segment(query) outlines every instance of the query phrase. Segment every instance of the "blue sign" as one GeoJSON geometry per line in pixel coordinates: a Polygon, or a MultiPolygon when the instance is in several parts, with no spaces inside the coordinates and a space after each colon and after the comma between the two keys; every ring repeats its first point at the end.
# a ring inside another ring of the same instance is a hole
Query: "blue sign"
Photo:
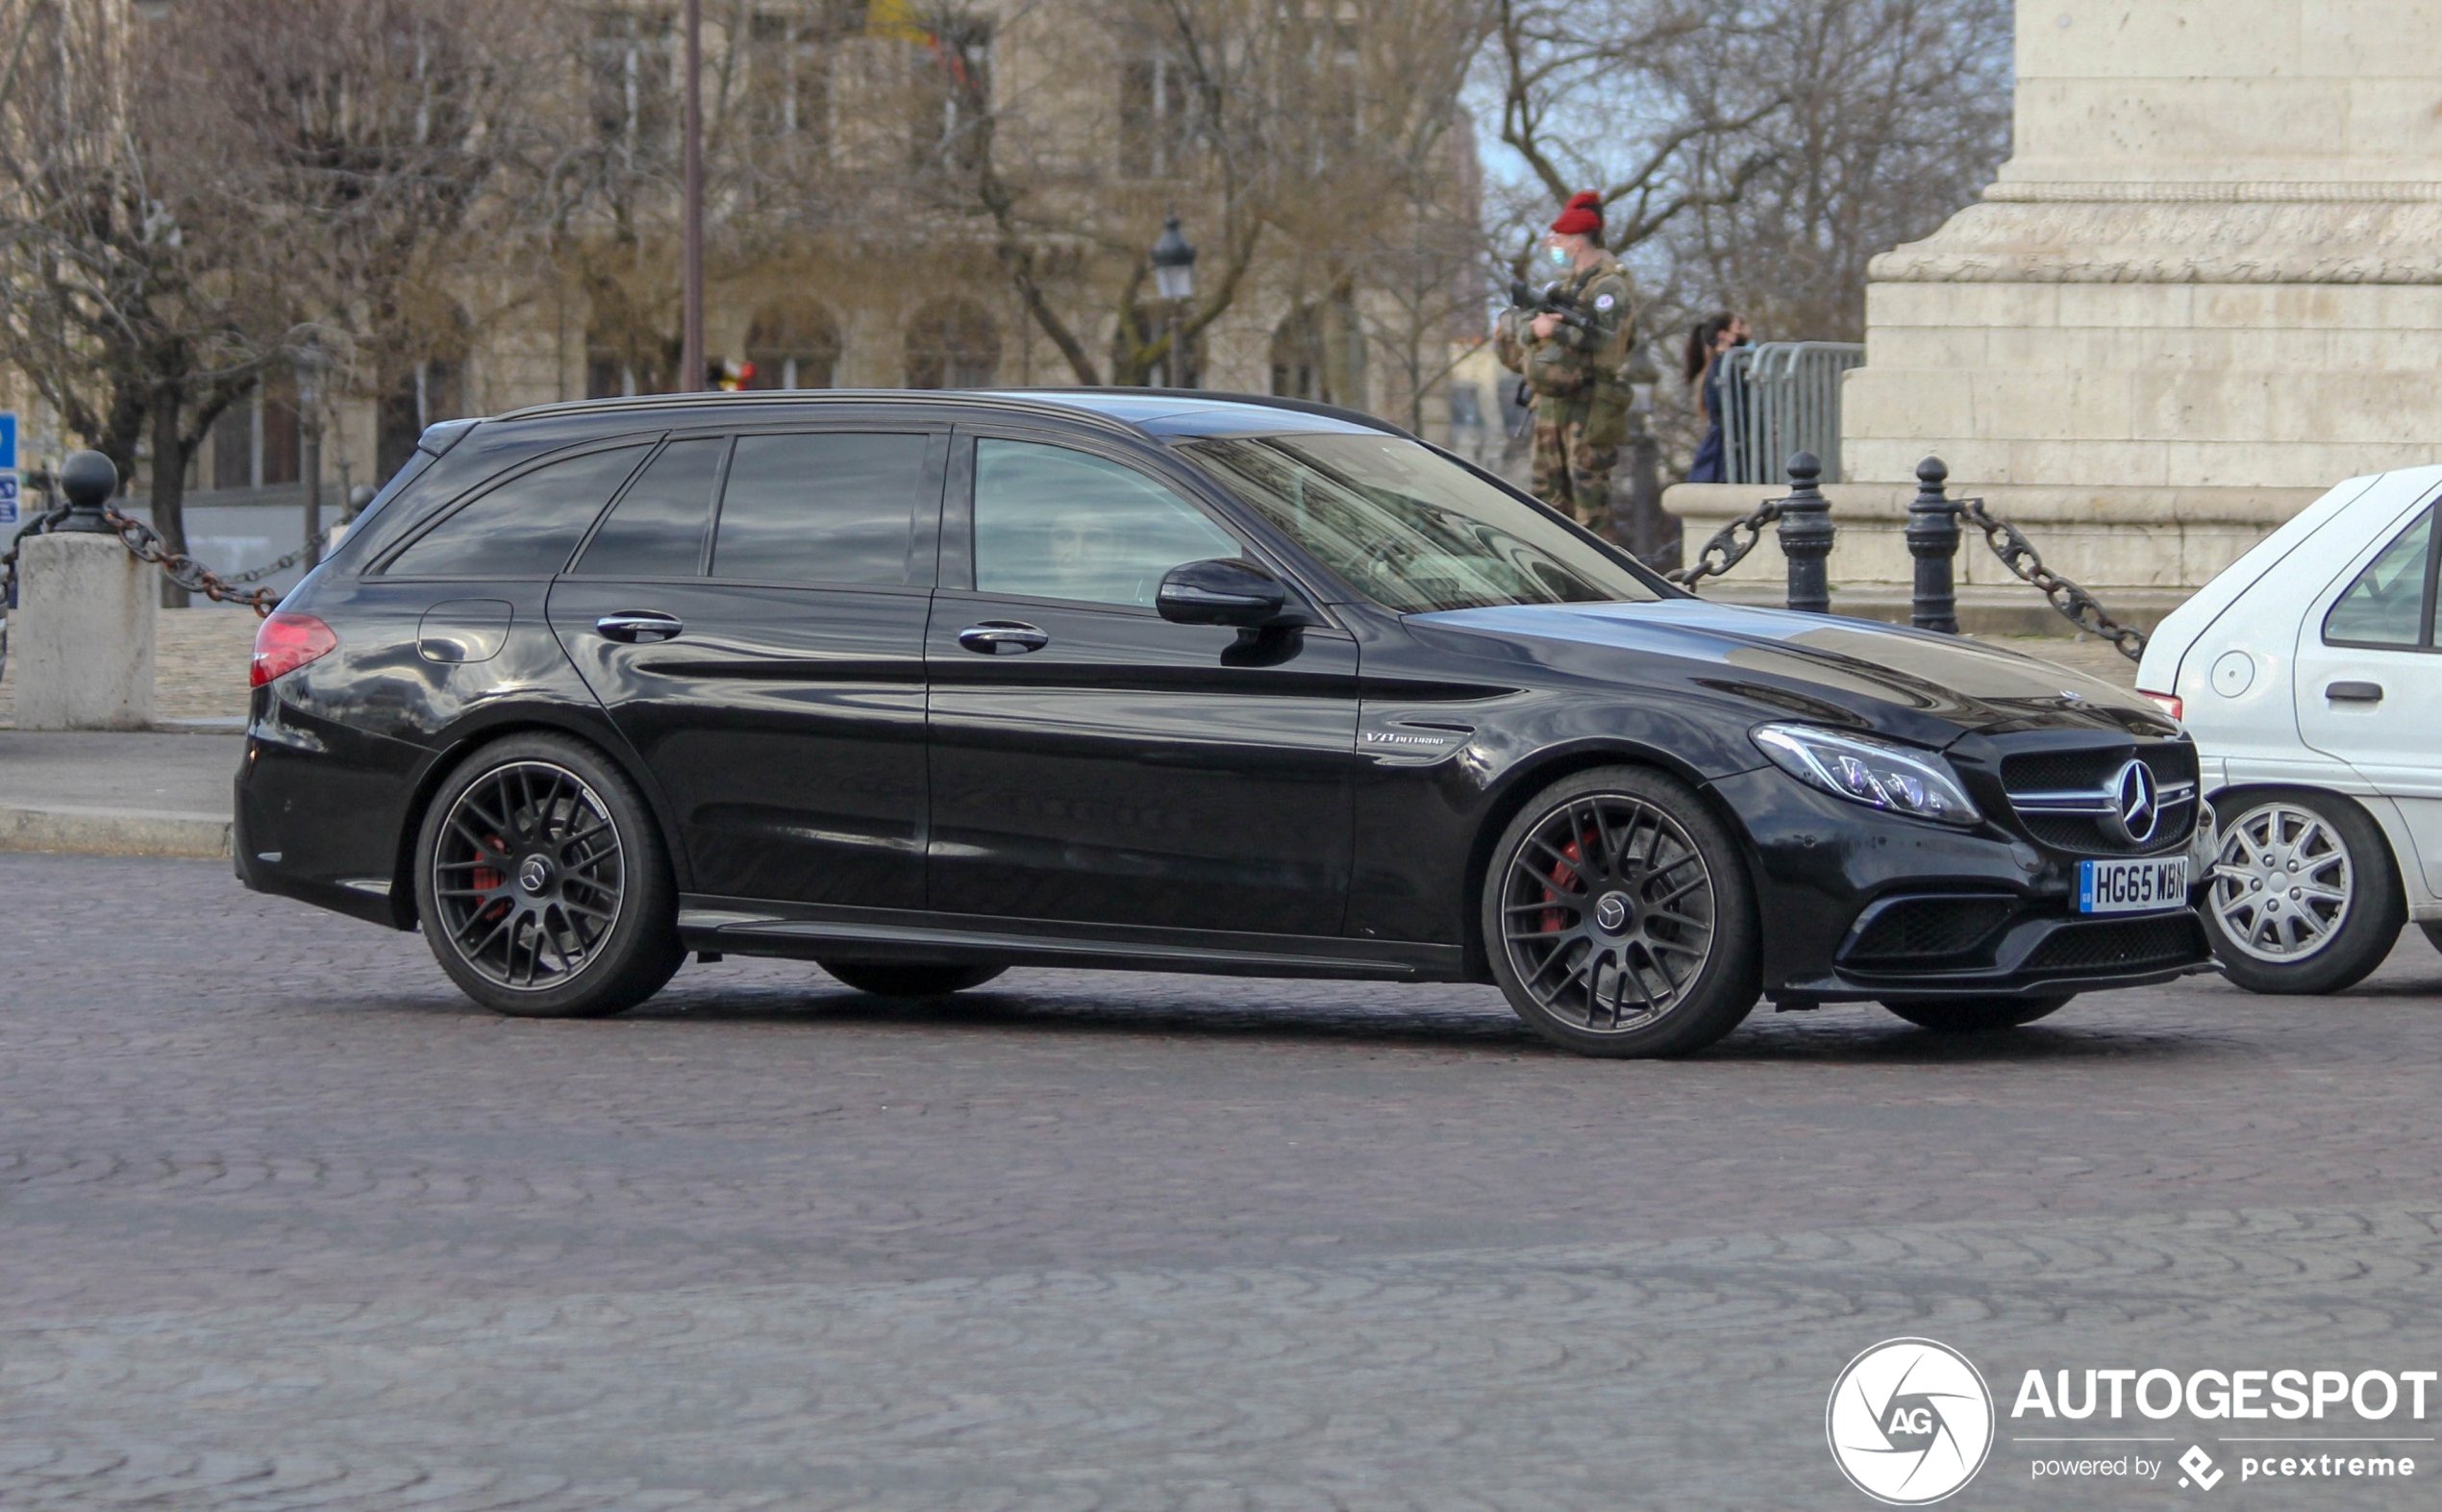
{"type": "Polygon", "coordinates": [[[19,522],[19,480],[15,471],[0,471],[0,526],[12,526],[19,522]]]}
{"type": "Polygon", "coordinates": [[[18,416],[15,412],[0,411],[0,470],[14,471],[18,468],[18,416]]]}

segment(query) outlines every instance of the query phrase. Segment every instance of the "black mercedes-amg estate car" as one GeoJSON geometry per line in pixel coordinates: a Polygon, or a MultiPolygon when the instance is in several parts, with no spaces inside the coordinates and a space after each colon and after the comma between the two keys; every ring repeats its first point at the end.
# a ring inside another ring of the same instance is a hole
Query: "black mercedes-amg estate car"
{"type": "Polygon", "coordinates": [[[565,404],[435,427],[337,549],[262,627],[237,808],[236,865],[246,884],[426,936],[442,968],[477,1002],[513,1015],[608,1015],[650,998],[692,952],[804,957],[862,991],[928,996],[978,985],[1014,964],[1498,984],[1526,1022],[1572,1051],[1615,1055],[1684,1053],[1728,1033],[1765,993],[1785,1008],[1869,999],[1931,1029],[1998,1029],[2048,1014],[2079,991],[2168,979],[2208,960],[2188,893],[2202,805],[2195,750],[2172,721],[2122,690],[1969,642],[1852,620],[1705,603],[1474,466],[1369,418],[1290,401],[1140,391],[696,395],[565,404]]]}

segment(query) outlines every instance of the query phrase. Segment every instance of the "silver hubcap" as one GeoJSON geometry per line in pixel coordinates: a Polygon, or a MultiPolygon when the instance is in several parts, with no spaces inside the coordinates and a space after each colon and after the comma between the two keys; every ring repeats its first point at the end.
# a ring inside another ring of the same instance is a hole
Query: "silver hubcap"
{"type": "Polygon", "coordinates": [[[1510,967],[1535,1004],[1564,1023],[1598,1033],[1632,1031],[1651,1025],[1682,1003],[1709,959],[1716,917],[1713,879],[1687,832],[1676,820],[1651,804],[1628,795],[1601,794],[1573,801],[1546,816],[1528,833],[1504,872],[1501,900],[1504,946],[1510,967]]]}
{"type": "Polygon", "coordinates": [[[2354,896],[2352,861],[2344,842],[2319,814],[2291,803],[2272,802],[2250,808],[2223,828],[2207,907],[2224,935],[2244,954],[2271,963],[2295,963],[2323,950],[2346,923],[2354,896]]]}
{"type": "Polygon", "coordinates": [[[490,981],[514,990],[542,990],[561,984],[589,965],[617,921],[624,895],[624,855],[618,833],[600,796],[573,772],[549,762],[524,761],[503,766],[479,778],[451,806],[435,855],[433,880],[438,930],[461,959],[490,981]]]}

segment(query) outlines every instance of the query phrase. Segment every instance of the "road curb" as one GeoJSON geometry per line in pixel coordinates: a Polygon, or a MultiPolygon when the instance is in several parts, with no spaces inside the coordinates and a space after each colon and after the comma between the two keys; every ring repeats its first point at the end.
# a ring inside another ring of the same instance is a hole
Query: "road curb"
{"type": "Polygon", "coordinates": [[[31,806],[0,803],[0,853],[60,853],[137,856],[224,858],[231,854],[231,820],[213,815],[167,811],[69,806],[31,806]]]}

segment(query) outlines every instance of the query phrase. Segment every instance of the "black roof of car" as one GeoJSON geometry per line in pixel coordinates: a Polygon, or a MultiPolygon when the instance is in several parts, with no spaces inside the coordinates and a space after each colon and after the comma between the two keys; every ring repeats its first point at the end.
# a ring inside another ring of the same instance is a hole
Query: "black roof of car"
{"type": "Polygon", "coordinates": [[[1322,432],[1387,434],[1412,439],[1407,432],[1370,415],[1299,399],[1195,390],[1083,387],[1073,388],[940,390],[877,389],[767,390],[649,395],[563,402],[516,409],[496,417],[504,421],[674,408],[801,406],[881,402],[957,405],[1039,412],[1048,410],[1158,437],[1322,432]]]}

